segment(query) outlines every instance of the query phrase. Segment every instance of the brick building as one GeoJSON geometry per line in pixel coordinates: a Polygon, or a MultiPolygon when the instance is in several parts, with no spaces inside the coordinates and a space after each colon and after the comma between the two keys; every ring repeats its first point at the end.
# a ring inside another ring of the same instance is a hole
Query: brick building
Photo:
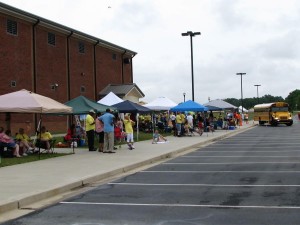
{"type": "MultiPolygon", "coordinates": [[[[63,103],[80,95],[82,95],[90,99],[99,100],[98,94],[109,84],[128,84],[133,83],[132,59],[137,53],[128,49],[124,48],[57,23],[23,11],[19,9],[0,3],[0,74],[1,78],[0,87],[0,95],[19,90],[26,89],[51,98],[63,103]]],[[[21,115],[17,114],[5,115],[0,115],[0,126],[6,127],[5,121],[10,117],[12,133],[17,132],[18,127],[26,127],[32,132],[36,126],[38,115],[26,114],[21,115]]],[[[50,130],[54,132],[65,132],[67,128],[67,116],[43,116],[43,123],[50,130]]]]}

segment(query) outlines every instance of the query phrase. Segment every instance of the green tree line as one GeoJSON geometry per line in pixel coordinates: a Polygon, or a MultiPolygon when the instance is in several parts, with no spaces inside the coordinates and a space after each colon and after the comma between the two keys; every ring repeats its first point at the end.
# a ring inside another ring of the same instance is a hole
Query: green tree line
{"type": "MultiPolygon", "coordinates": [[[[258,104],[276,102],[283,101],[288,103],[289,104],[292,111],[297,110],[299,110],[300,106],[300,90],[297,89],[289,93],[289,95],[284,99],[283,97],[279,96],[273,96],[268,94],[258,98],[247,98],[243,99],[243,107],[247,109],[253,108],[254,106],[258,104]]],[[[238,106],[242,105],[241,103],[241,99],[229,98],[225,98],[227,99],[222,99],[225,101],[238,107],[238,106]]]]}

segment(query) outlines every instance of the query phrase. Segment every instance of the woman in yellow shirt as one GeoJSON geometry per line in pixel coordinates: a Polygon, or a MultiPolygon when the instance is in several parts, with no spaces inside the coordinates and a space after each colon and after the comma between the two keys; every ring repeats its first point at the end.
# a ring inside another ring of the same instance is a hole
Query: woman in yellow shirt
{"type": "Polygon", "coordinates": [[[24,132],[24,128],[20,128],[18,133],[15,138],[17,140],[20,147],[21,148],[23,148],[23,152],[26,153],[28,153],[28,151],[32,151],[34,150],[32,141],[28,135],[24,132]]]}

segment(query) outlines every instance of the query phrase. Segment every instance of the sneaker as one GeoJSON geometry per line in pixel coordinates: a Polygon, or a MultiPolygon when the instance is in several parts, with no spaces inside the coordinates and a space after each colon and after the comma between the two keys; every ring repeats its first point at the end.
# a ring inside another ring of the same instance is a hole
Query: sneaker
{"type": "Polygon", "coordinates": [[[22,156],[29,156],[25,153],[23,153],[22,156]]]}
{"type": "Polygon", "coordinates": [[[132,149],[136,149],[135,148],[132,144],[131,147],[132,149]]]}

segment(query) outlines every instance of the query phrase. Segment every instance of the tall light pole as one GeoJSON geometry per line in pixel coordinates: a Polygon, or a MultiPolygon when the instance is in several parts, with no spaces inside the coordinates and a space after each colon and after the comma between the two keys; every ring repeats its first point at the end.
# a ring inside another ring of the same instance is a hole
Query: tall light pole
{"type": "Polygon", "coordinates": [[[262,85],[257,84],[255,85],[253,85],[257,87],[257,99],[259,105],[259,96],[258,87],[262,85]]]}
{"type": "Polygon", "coordinates": [[[184,92],[183,94],[184,100],[185,103],[185,97],[186,93],[184,92]]]}
{"type": "Polygon", "coordinates": [[[182,36],[190,36],[191,52],[191,66],[192,82],[192,99],[194,102],[194,79],[193,64],[193,45],[192,38],[197,35],[202,35],[200,34],[202,33],[198,32],[187,31],[186,33],[182,33],[182,36]]]}
{"type": "Polygon", "coordinates": [[[243,115],[243,95],[242,82],[242,76],[247,74],[245,73],[236,73],[236,75],[240,75],[241,77],[241,99],[242,113],[243,115]]]}

